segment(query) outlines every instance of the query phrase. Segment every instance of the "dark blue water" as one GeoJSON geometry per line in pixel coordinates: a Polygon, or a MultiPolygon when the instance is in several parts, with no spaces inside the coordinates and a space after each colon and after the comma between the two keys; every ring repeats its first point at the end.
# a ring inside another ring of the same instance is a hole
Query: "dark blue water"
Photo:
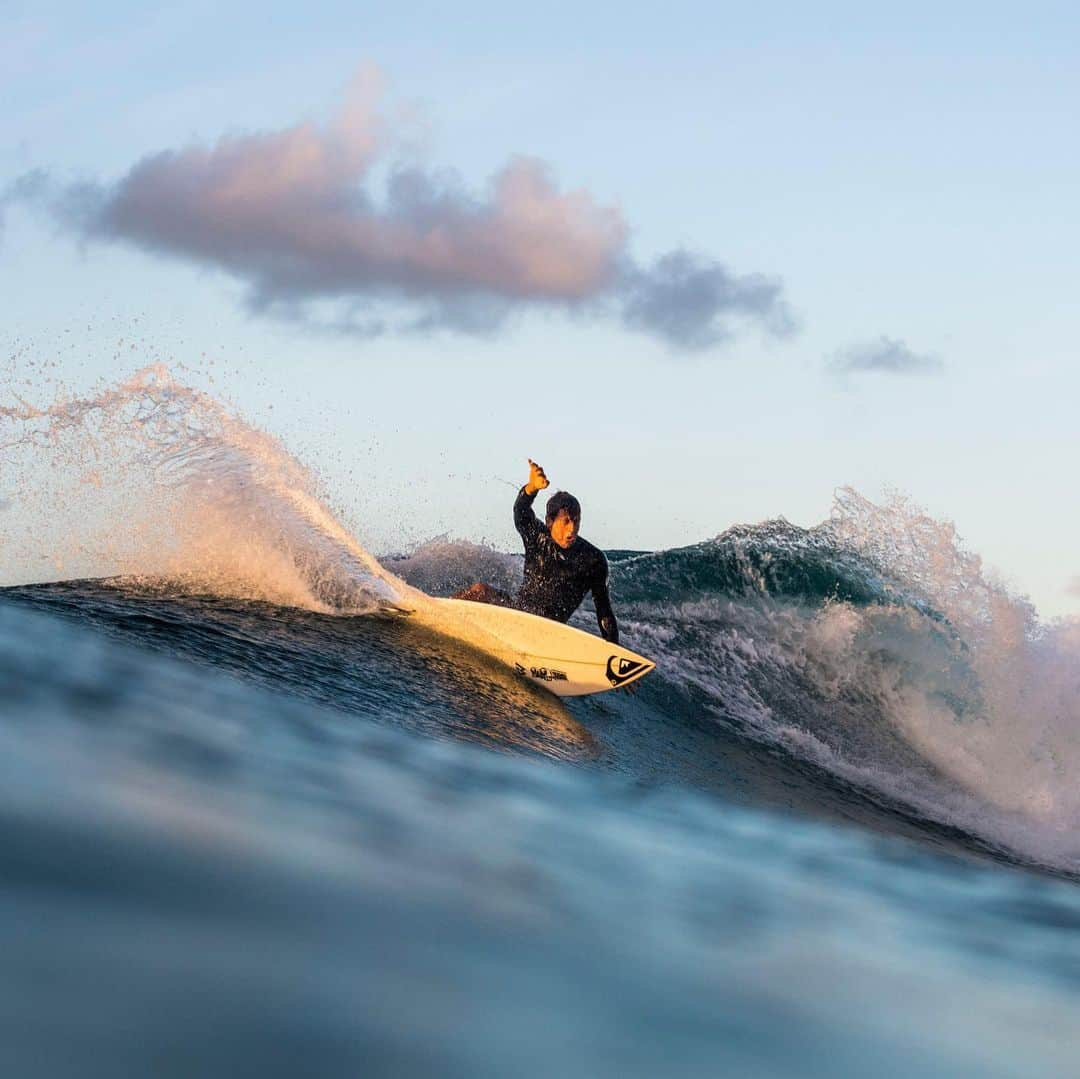
{"type": "MultiPolygon", "coordinates": [[[[118,429],[158,430],[154,457],[118,456],[157,483],[95,490],[95,497],[165,507],[154,520],[99,513],[104,524],[140,520],[142,548],[106,527],[91,563],[126,569],[125,577],[21,584],[0,591],[0,1074],[13,1076],[476,1075],[1016,1076],[1077,1074],[1080,1003],[1080,642],[1075,626],[1041,624],[1029,607],[982,580],[978,565],[930,520],[843,495],[831,520],[808,532],[780,521],[732,529],[698,545],[652,554],[612,553],[612,588],[626,643],[659,661],[639,690],[563,703],[454,641],[430,635],[379,605],[408,584],[442,595],[478,577],[511,588],[521,568],[516,557],[445,539],[379,566],[304,488],[301,474],[245,427],[192,434],[192,399],[154,384],[84,409],[99,419],[119,401],[118,429]]],[[[2,531],[0,579],[32,581],[18,536],[93,548],[90,514],[74,526],[2,531]]],[[[15,449],[62,444],[69,460],[86,461],[85,419],[66,409],[15,418],[34,429],[15,449]]]]}
{"type": "Polygon", "coordinates": [[[0,817],[4,943],[0,1044],[7,1074],[508,1074],[1001,1075],[1070,1074],[1080,1042],[1080,893],[1072,882],[1017,867],[985,839],[917,815],[694,710],[694,700],[660,676],[637,693],[566,705],[463,650],[387,617],[336,617],[252,603],[87,583],[14,589],[0,600],[0,675],[4,704],[0,817]]]}

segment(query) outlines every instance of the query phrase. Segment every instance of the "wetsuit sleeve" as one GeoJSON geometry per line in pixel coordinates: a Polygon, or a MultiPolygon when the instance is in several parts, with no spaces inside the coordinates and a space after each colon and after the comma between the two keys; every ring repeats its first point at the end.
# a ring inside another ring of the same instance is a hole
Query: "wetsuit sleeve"
{"type": "Polygon", "coordinates": [[[523,486],[519,491],[514,504],[513,513],[515,526],[525,543],[527,551],[535,541],[542,527],[532,508],[537,493],[529,495],[523,486]]]}
{"type": "Polygon", "coordinates": [[[601,634],[605,640],[617,644],[619,640],[618,626],[611,605],[608,587],[608,567],[606,558],[601,554],[597,566],[592,585],[592,592],[597,619],[601,634]]]}

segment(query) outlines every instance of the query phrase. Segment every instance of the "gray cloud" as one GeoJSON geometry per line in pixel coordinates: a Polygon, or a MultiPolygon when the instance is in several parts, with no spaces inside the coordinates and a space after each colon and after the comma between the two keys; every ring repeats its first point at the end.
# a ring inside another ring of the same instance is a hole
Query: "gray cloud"
{"type": "Polygon", "coordinates": [[[328,125],[304,123],[278,131],[228,136],[210,146],[196,145],[143,157],[115,184],[48,185],[38,173],[10,198],[42,203],[63,227],[87,240],[130,244],[152,253],[191,261],[229,273],[247,285],[246,303],[251,312],[362,336],[443,329],[475,334],[494,334],[516,312],[533,309],[576,311],[596,317],[619,316],[626,327],[658,337],[676,349],[703,349],[726,341],[740,328],[782,337],[795,327],[779,281],[756,274],[737,275],[713,259],[681,250],[661,256],[650,268],[636,265],[626,250],[629,227],[618,209],[600,205],[586,190],[561,191],[543,162],[527,157],[510,158],[481,193],[467,190],[454,175],[394,163],[394,147],[377,108],[369,81],[352,87],[338,116],[328,125]],[[383,192],[375,194],[374,168],[387,177],[383,192]]]}
{"type": "Polygon", "coordinates": [[[882,335],[878,340],[853,345],[834,354],[827,364],[829,370],[838,374],[874,372],[898,375],[921,374],[938,374],[944,371],[944,363],[940,358],[930,354],[914,352],[902,341],[882,335]]]}
{"type": "Polygon", "coordinates": [[[5,212],[8,206],[21,202],[33,202],[41,198],[48,186],[48,177],[42,170],[36,170],[22,175],[0,191],[0,235],[2,235],[5,221],[5,212]]]}
{"type": "Polygon", "coordinates": [[[733,336],[731,321],[756,323],[773,336],[786,336],[795,331],[795,319],[783,297],[781,281],[758,274],[735,275],[719,262],[681,250],[662,255],[649,269],[630,268],[624,275],[622,285],[625,297],[622,315],[624,323],[631,328],[652,333],[679,347],[690,350],[703,349],[724,342],[733,336]]]}

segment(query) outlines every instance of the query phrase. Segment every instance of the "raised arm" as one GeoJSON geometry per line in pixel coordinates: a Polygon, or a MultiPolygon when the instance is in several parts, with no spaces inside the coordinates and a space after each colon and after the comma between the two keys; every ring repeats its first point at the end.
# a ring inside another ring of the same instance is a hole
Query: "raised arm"
{"type": "Polygon", "coordinates": [[[514,504],[514,519],[515,527],[527,545],[533,541],[542,527],[532,509],[538,491],[550,485],[542,467],[529,458],[530,473],[528,482],[520,489],[514,504]]]}
{"type": "Polygon", "coordinates": [[[597,619],[601,634],[607,641],[617,644],[619,640],[618,625],[611,605],[608,587],[608,567],[606,558],[601,554],[597,570],[593,579],[592,588],[592,593],[597,619]]]}

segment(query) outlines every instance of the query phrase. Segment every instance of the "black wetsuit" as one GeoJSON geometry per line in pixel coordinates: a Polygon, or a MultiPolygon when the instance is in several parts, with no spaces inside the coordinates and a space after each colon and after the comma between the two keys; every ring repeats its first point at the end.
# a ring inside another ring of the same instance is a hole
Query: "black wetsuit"
{"type": "Polygon", "coordinates": [[[551,538],[548,528],[538,520],[532,510],[535,494],[530,496],[522,486],[514,503],[514,523],[524,542],[525,550],[524,581],[513,606],[519,609],[565,623],[579,606],[587,592],[592,591],[601,636],[614,643],[618,643],[618,627],[611,606],[607,583],[608,567],[606,556],[596,547],[579,536],[569,548],[563,549],[551,538]]]}

